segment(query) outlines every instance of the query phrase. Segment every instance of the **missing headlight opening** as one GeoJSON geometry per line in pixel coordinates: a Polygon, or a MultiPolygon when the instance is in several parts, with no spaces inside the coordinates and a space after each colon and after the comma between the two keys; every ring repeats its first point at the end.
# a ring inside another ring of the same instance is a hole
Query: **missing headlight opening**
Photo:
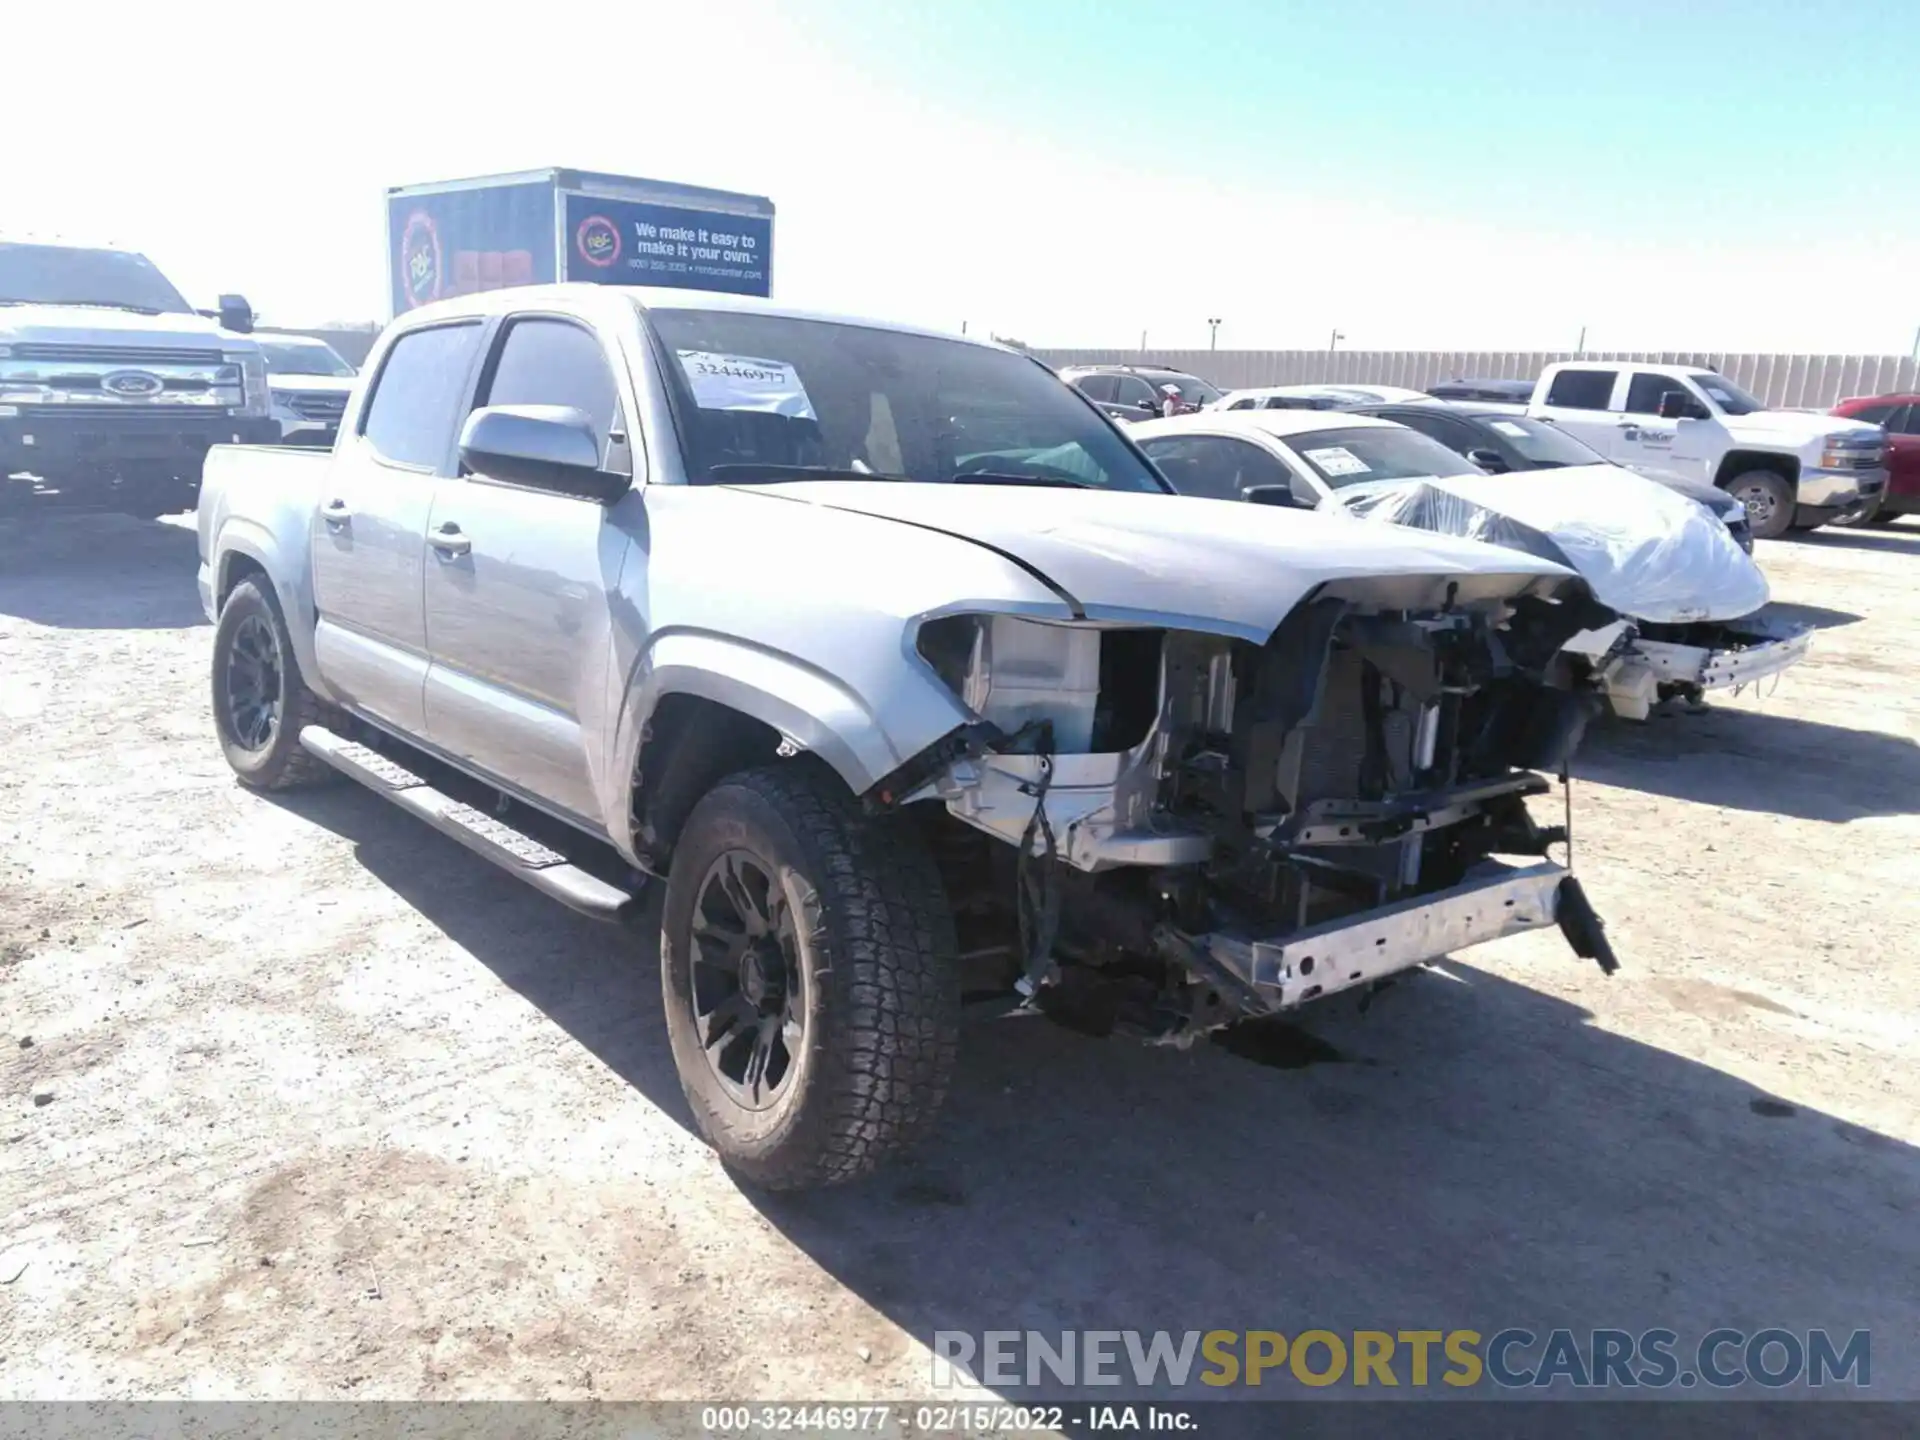
{"type": "Polygon", "coordinates": [[[1525,801],[1550,789],[1600,705],[1590,670],[1561,645],[1596,618],[1585,595],[1394,610],[1331,586],[1295,609],[1262,645],[1211,634],[998,615],[946,615],[921,626],[918,650],[973,720],[875,790],[925,823],[945,870],[975,993],[1016,989],[1080,1026],[1182,1044],[1211,1029],[1364,985],[1479,941],[1559,924],[1577,952],[1614,966],[1601,926],[1566,869],[1548,858],[1566,828],[1536,824],[1525,801]],[[1035,915],[1045,912],[1048,955],[1030,955],[1035,915]]]}

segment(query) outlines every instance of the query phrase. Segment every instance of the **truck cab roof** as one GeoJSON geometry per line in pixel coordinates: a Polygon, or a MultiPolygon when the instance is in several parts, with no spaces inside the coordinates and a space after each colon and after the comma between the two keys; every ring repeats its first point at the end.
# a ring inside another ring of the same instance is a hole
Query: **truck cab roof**
{"type": "Polygon", "coordinates": [[[488,290],[430,302],[396,317],[395,327],[409,328],[457,317],[490,316],[536,309],[543,303],[564,303],[591,310],[622,302],[642,312],[650,310],[724,310],[841,324],[947,340],[1016,354],[1023,353],[991,340],[887,320],[790,306],[759,297],[702,290],[641,286],[615,286],[579,281],[488,290]]]}

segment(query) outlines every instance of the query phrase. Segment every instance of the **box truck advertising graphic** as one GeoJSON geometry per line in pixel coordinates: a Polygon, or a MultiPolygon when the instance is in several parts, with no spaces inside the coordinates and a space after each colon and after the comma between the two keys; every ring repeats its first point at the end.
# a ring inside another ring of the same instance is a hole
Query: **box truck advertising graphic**
{"type": "Polygon", "coordinates": [[[392,188],[387,195],[390,301],[395,316],[442,298],[509,286],[567,281],[688,288],[758,296],[770,295],[774,205],[764,197],[622,176],[558,169],[392,188]]]}

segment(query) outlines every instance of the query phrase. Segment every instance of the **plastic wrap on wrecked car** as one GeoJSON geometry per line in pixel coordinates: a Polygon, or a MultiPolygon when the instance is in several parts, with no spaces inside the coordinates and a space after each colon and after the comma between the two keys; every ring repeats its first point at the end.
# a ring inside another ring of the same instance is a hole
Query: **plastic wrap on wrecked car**
{"type": "Polygon", "coordinates": [[[1656,623],[1738,619],[1768,602],[1768,582],[1722,521],[1698,503],[1644,478],[1610,466],[1421,480],[1350,488],[1342,497],[1350,514],[1491,543],[1566,564],[1581,574],[1602,604],[1625,616],[1656,623]]]}

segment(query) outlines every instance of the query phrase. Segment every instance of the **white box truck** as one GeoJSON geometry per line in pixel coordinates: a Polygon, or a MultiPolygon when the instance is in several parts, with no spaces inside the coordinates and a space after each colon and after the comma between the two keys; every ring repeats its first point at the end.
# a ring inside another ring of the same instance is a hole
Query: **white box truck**
{"type": "Polygon", "coordinates": [[[438,299],[519,285],[572,281],[674,287],[767,297],[771,291],[774,205],[767,197],[604,173],[556,168],[390,188],[385,199],[392,316],[438,299]]]}

